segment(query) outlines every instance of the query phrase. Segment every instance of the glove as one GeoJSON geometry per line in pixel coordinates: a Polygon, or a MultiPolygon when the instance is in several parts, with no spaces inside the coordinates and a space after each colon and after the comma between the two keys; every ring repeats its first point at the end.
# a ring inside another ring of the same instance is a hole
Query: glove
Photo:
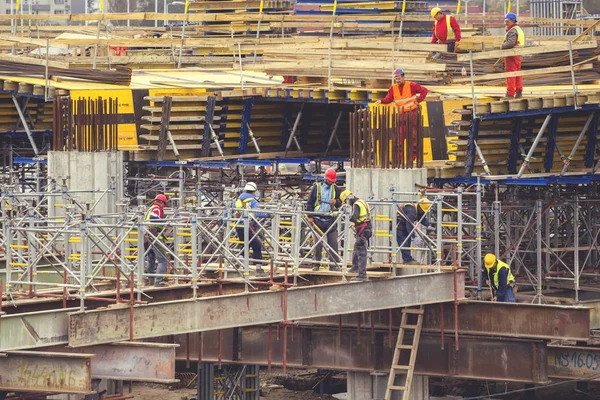
{"type": "Polygon", "coordinates": [[[413,239],[413,243],[415,247],[423,247],[424,244],[423,239],[420,238],[420,237],[416,237],[413,239]]]}
{"type": "Polygon", "coordinates": [[[432,227],[433,226],[428,226],[426,229],[426,230],[428,234],[432,234],[436,233],[436,228],[432,227]]]}

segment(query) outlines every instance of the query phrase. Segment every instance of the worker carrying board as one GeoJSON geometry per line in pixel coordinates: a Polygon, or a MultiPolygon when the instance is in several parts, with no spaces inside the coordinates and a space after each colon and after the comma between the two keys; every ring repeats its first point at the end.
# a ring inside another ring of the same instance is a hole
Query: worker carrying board
{"type": "Polygon", "coordinates": [[[513,276],[509,265],[497,259],[497,257],[493,254],[489,253],[484,256],[484,262],[485,270],[484,277],[492,293],[492,301],[505,302],[509,302],[516,303],[516,298],[514,292],[516,285],[514,276],[513,276]]]}
{"type": "Polygon", "coordinates": [[[433,26],[431,44],[447,44],[447,52],[455,52],[461,39],[461,32],[460,27],[456,19],[452,16],[444,14],[438,6],[431,9],[431,17],[435,19],[433,26]]]}

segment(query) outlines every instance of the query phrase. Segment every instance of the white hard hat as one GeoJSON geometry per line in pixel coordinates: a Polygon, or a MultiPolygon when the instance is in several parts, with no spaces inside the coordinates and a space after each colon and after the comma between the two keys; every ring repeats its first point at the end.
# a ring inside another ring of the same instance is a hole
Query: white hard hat
{"type": "Polygon", "coordinates": [[[246,191],[253,192],[257,190],[257,185],[253,182],[249,182],[245,184],[244,191],[246,191]]]}

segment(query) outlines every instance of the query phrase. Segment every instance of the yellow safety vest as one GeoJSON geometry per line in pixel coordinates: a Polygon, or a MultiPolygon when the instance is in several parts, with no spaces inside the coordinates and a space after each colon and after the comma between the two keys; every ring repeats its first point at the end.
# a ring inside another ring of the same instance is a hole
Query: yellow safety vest
{"type": "MultiPolygon", "coordinates": [[[[455,41],[455,34],[451,26],[450,16],[449,15],[445,15],[446,24],[447,30],[447,35],[446,42],[451,41],[455,41]]],[[[438,22],[439,21],[435,20],[434,25],[434,31],[438,40],[442,40],[437,36],[437,26],[438,22]]]]}
{"type": "MultiPolygon", "coordinates": [[[[147,221],[151,221],[150,217],[152,212],[155,208],[159,208],[159,206],[155,204],[153,204],[146,212],[144,220],[147,221]]],[[[152,224],[150,226],[149,224],[150,231],[153,233],[162,228],[160,225],[156,225],[152,224]]],[[[164,239],[164,237],[162,233],[157,237],[160,239],[164,239]]]]}
{"type": "Polygon", "coordinates": [[[496,267],[496,271],[493,276],[495,289],[496,288],[498,288],[498,275],[501,268],[507,268],[508,272],[507,277],[507,284],[510,284],[511,282],[515,282],[515,279],[512,273],[509,265],[499,260],[498,259],[496,267]]]}
{"type": "Polygon", "coordinates": [[[518,37],[515,47],[521,47],[525,46],[525,36],[523,30],[517,25],[515,25],[505,33],[505,41],[507,40],[507,36],[511,29],[516,29],[518,37]]]}
{"type": "MultiPolygon", "coordinates": [[[[316,192],[316,196],[314,212],[318,212],[321,207],[322,199],[322,187],[320,182],[315,185],[317,185],[316,192]]],[[[335,191],[334,185],[333,183],[330,187],[331,199],[335,199],[336,194],[335,191]]],[[[331,207],[332,211],[335,207],[331,207]]]]}
{"type": "MultiPolygon", "coordinates": [[[[248,199],[242,200],[239,198],[237,199],[235,204],[235,208],[238,209],[244,208],[251,209],[250,204],[250,202],[254,199],[251,197],[246,198],[248,199]]],[[[236,217],[238,217],[238,219],[241,215],[242,214],[238,211],[236,211],[236,217]]]]}
{"type": "Polygon", "coordinates": [[[359,216],[357,220],[356,220],[354,224],[356,225],[360,225],[364,222],[370,221],[371,219],[370,209],[368,205],[364,200],[358,199],[355,203],[359,208],[359,216]]]}

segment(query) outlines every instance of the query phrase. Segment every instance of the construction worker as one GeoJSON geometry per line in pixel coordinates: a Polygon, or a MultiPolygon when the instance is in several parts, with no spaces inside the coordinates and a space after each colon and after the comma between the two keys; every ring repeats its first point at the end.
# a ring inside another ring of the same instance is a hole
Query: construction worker
{"type": "Polygon", "coordinates": [[[431,17],[435,19],[433,26],[431,43],[447,44],[447,52],[455,52],[457,45],[461,39],[461,32],[460,27],[457,21],[453,16],[445,15],[439,7],[434,7],[431,11],[431,17]]]}
{"type": "MultiPolygon", "coordinates": [[[[506,31],[504,43],[502,45],[502,49],[511,49],[525,46],[525,36],[523,31],[520,26],[517,25],[517,18],[515,14],[510,12],[505,15],[505,21],[506,31]]],[[[506,97],[522,98],[523,84],[523,79],[521,75],[517,77],[507,77],[506,80],[507,88],[506,97]]],[[[504,58],[505,72],[513,72],[521,70],[521,56],[509,56],[504,58]]]]}
{"type": "MultiPolygon", "coordinates": [[[[168,286],[167,282],[164,280],[164,276],[167,272],[167,258],[165,248],[166,244],[165,239],[162,233],[162,227],[159,225],[150,225],[148,229],[153,236],[148,235],[146,239],[148,250],[148,264],[147,273],[152,274],[157,273],[159,277],[149,277],[149,281],[156,286],[168,286]],[[156,271],[156,263],[158,263],[158,271],[156,271]]],[[[145,214],[145,221],[164,222],[165,213],[164,209],[167,205],[167,197],[163,194],[158,194],[154,199],[152,204],[145,214]]]]}
{"type": "MultiPolygon", "coordinates": [[[[413,138],[413,160],[416,160],[418,115],[417,112],[418,104],[425,100],[428,93],[428,89],[416,83],[405,80],[404,71],[401,69],[396,69],[393,75],[395,83],[388,91],[387,95],[383,99],[376,101],[376,104],[388,104],[393,103],[403,112],[411,112],[410,122],[413,138]]],[[[401,141],[403,142],[407,135],[408,126],[402,124],[400,128],[401,141]]]]}
{"type": "Polygon", "coordinates": [[[486,270],[485,277],[492,291],[492,301],[505,302],[516,302],[516,300],[513,288],[515,285],[515,279],[511,272],[509,265],[497,259],[494,254],[489,253],[484,256],[484,263],[486,270]]]}
{"type": "Polygon", "coordinates": [[[350,270],[351,273],[358,273],[357,277],[353,278],[352,281],[367,281],[367,254],[368,242],[372,234],[372,230],[371,215],[369,205],[363,200],[359,199],[348,190],[344,190],[340,195],[341,203],[348,203],[352,208],[350,219],[354,226],[356,240],[355,241],[353,249],[352,267],[350,270]]]}
{"type": "MultiPolygon", "coordinates": [[[[426,198],[422,198],[416,203],[407,203],[403,205],[397,215],[397,228],[396,237],[398,246],[406,248],[411,247],[414,239],[416,245],[422,245],[422,240],[414,234],[420,225],[426,227],[428,231],[432,229],[426,214],[431,206],[431,202],[426,198]]],[[[420,264],[412,257],[410,250],[406,249],[401,249],[403,264],[416,265],[420,264]]]]}
{"type": "MultiPolygon", "coordinates": [[[[262,242],[257,234],[259,231],[259,227],[254,218],[263,218],[268,217],[268,213],[260,212],[252,212],[249,216],[249,233],[250,242],[249,244],[253,253],[252,258],[256,267],[256,276],[267,276],[266,272],[262,268],[262,242]]],[[[244,191],[238,198],[235,203],[235,208],[240,209],[259,209],[259,203],[255,196],[255,192],[257,191],[257,185],[253,182],[248,182],[244,187],[244,191]]],[[[244,226],[236,225],[236,232],[239,240],[245,242],[244,226]]]]}
{"type": "MultiPolygon", "coordinates": [[[[324,180],[313,185],[308,197],[306,205],[306,210],[310,212],[317,212],[322,214],[308,216],[308,221],[315,226],[317,231],[321,234],[326,234],[326,241],[329,247],[328,251],[330,262],[340,263],[341,259],[338,252],[338,237],[337,224],[334,224],[335,220],[331,214],[332,211],[336,211],[342,204],[340,199],[341,189],[335,184],[337,177],[336,172],[334,168],[328,168],[325,173],[324,180]]],[[[321,255],[323,245],[321,240],[315,247],[312,270],[317,272],[320,268],[321,255]]],[[[329,270],[336,271],[340,271],[340,267],[336,265],[331,265],[329,270]]]]}

